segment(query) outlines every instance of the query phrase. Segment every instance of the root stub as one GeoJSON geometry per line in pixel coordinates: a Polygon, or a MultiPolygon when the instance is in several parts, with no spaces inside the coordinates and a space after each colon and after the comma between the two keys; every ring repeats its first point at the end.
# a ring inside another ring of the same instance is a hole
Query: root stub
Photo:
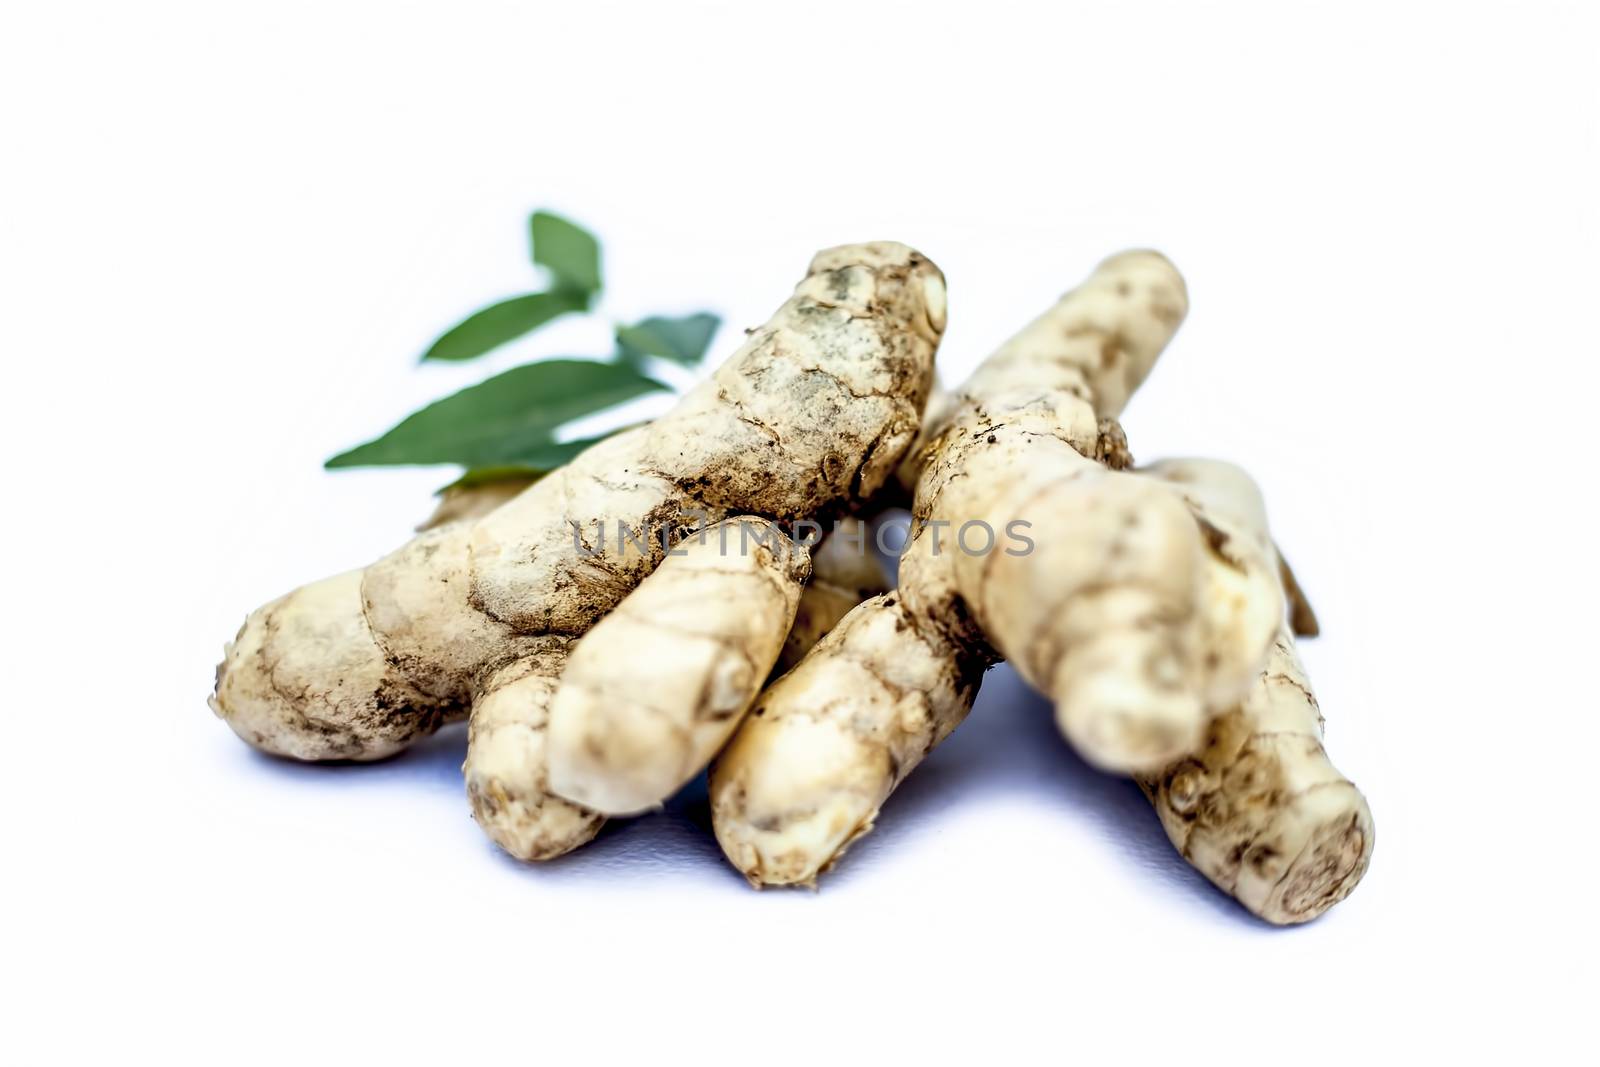
{"type": "Polygon", "coordinates": [[[1365,803],[1356,792],[1357,810],[1319,825],[1305,851],[1290,866],[1283,878],[1256,910],[1261,917],[1278,924],[1298,924],[1314,919],[1347,896],[1366,872],[1374,843],[1374,829],[1365,803]]]}
{"type": "Polygon", "coordinates": [[[1286,628],[1274,643],[1265,669],[1241,703],[1213,721],[1203,750],[1158,774],[1140,779],[1175,846],[1201,873],[1259,917],[1277,924],[1299,924],[1317,917],[1349,894],[1367,871],[1375,841],[1372,817],[1364,796],[1329,760],[1322,744],[1319,712],[1286,628]]]}

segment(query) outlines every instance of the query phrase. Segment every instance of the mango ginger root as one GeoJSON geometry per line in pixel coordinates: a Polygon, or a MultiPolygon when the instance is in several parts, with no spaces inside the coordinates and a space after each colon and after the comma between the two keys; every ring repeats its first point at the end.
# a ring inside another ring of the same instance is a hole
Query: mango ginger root
{"type": "Polygon", "coordinates": [[[1053,698],[1060,728],[1087,758],[1109,769],[1152,774],[1201,747],[1212,716],[1244,698],[1277,633],[1284,603],[1271,542],[1232,509],[1203,510],[1166,480],[1119,470],[1130,462],[1115,418],[1183,318],[1187,303],[1182,279],[1166,260],[1154,253],[1125,253],[1104,262],[1094,275],[990,357],[954,397],[944,423],[921,452],[914,510],[914,537],[902,562],[899,591],[856,608],[792,672],[771,686],[713,770],[713,825],[729,859],[757,884],[812,884],[873,821],[888,794],[969,711],[982,671],[997,658],[1008,658],[1033,686],[1053,698]],[[1025,519],[1035,546],[1024,552],[960,550],[960,529],[977,521],[993,531],[1025,519]]]}
{"type": "MultiPolygon", "coordinates": [[[[856,836],[867,831],[890,790],[967,714],[982,672],[997,656],[977,617],[989,599],[985,570],[1028,559],[994,552],[966,558],[958,549],[962,525],[992,519],[990,530],[1006,529],[1013,518],[1038,512],[1074,522],[1078,500],[1052,511],[1046,499],[1085,474],[1104,470],[1096,456],[1121,461],[1120,434],[1110,422],[1170,338],[1187,309],[1182,281],[1164,258],[1134,252],[1109,261],[1090,279],[991,357],[945,405],[944,423],[923,449],[915,496],[913,540],[902,558],[899,591],[868,601],[848,614],[793,670],[770,687],[713,769],[713,818],[719,840],[734,864],[756,883],[810,883],[856,836]]],[[[1019,574],[1002,588],[1051,617],[1060,616],[1050,574],[1019,574]]],[[[1110,708],[1096,740],[1135,751],[1148,733],[1117,720],[1121,705],[1110,708]]],[[[1041,666],[1060,657],[1062,642],[1048,629],[1031,634],[1020,627],[1010,634],[1019,651],[1036,651],[1041,666]]],[[[1148,762],[1157,767],[1200,733],[1198,722],[1180,724],[1178,743],[1150,752],[1148,762]]]]}
{"type": "MultiPolygon", "coordinates": [[[[688,531],[739,513],[784,523],[851,510],[887,481],[917,432],[945,314],[944,280],[931,261],[903,245],[881,243],[840,247],[818,254],[792,298],[715,373],[655,423],[608,438],[486,515],[436,526],[373,566],[305,586],[249,616],[221,665],[211,707],[246,741],[266,751],[306,760],[382,758],[478,706],[494,713],[471,730],[468,766],[493,767],[473,793],[478,818],[501,843],[545,841],[539,827],[493,828],[499,818],[547,811],[542,750],[558,676],[574,641],[628,596],[688,531]],[[504,741],[518,751],[504,758],[483,748],[504,741]],[[618,527],[665,536],[618,537],[618,527]]],[[[694,593],[696,607],[720,595],[701,583],[694,593]]],[[[562,809],[563,826],[588,821],[562,809]]],[[[767,643],[781,646],[786,620],[767,643]]],[[[547,852],[545,844],[513,851],[547,852]]]]}
{"type": "MultiPolygon", "coordinates": [[[[1366,872],[1376,838],[1371,813],[1361,792],[1332,765],[1322,744],[1323,718],[1294,644],[1293,631],[1314,632],[1314,618],[1285,567],[1279,570],[1294,608],[1288,624],[1281,622],[1264,664],[1241,700],[1209,721],[1204,742],[1190,755],[1155,773],[1135,776],[1155,807],[1172,842],[1186,860],[1257,915],[1279,925],[1311,920],[1348,895],[1366,872]]],[[[1266,541],[1266,514],[1259,490],[1245,472],[1223,462],[1190,459],[1161,461],[1146,472],[1178,488],[1192,508],[1266,541]]]]}

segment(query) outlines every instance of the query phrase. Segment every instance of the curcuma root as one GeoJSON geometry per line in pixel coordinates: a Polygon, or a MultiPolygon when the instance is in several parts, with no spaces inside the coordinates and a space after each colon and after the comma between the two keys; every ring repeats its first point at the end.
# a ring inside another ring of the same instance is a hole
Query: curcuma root
{"type": "Polygon", "coordinates": [[[1121,592],[1114,622],[1131,633],[1146,616],[1170,632],[1180,678],[1205,671],[1197,604],[1203,560],[1180,558],[1185,545],[1202,558],[1205,544],[1195,523],[1173,496],[1134,482],[1134,497],[1152,496],[1165,507],[1127,550],[1126,577],[1097,573],[1105,554],[1071,547],[1086,535],[1105,547],[1123,527],[1129,493],[1098,489],[1106,504],[1085,515],[1083,487],[1106,481],[1105,463],[1128,459],[1114,420],[1187,311],[1183,281],[1165,259],[1152,253],[1127,253],[1105,261],[1092,277],[995,353],[945,405],[944,421],[920,451],[911,542],[901,560],[900,590],[854,609],[795,669],[772,685],[715,766],[712,779],[713,823],[720,842],[733,863],[757,884],[809,884],[870,826],[891,790],[968,712],[984,669],[1001,654],[1027,660],[1024,675],[1063,688],[1088,681],[1087,693],[1068,692],[1099,752],[1135,755],[1158,767],[1200,734],[1200,711],[1188,694],[1175,694],[1150,710],[1120,696],[1151,691],[1141,669],[1122,688],[1087,677],[1100,664],[1079,662],[1076,671],[1058,669],[1075,630],[1093,623],[1093,613],[1074,601],[1121,592]],[[999,550],[969,555],[959,547],[963,527],[978,521],[995,533],[1031,516],[1046,547],[1044,565],[999,550]],[[1188,566],[1171,575],[1173,556],[1188,566]],[[1161,720],[1181,715],[1175,728],[1161,720]]]}
{"type": "Polygon", "coordinates": [[[870,548],[868,524],[859,518],[848,517],[838,521],[833,530],[811,553],[812,575],[801,596],[796,615],[774,670],[784,672],[795,666],[814,645],[860,603],[876,595],[888,592],[890,588],[883,569],[870,548]]]}
{"type": "MultiPolygon", "coordinates": [[[[687,532],[738,514],[784,523],[853,511],[889,479],[918,430],[946,310],[943,277],[929,260],[903,245],[876,242],[820,252],[791,299],[708,379],[656,422],[606,439],[490,512],[437,525],[373,566],[304,587],[252,613],[227,651],[210,705],[244,740],[266,751],[305,760],[382,759],[432,731],[442,722],[488,706],[494,715],[473,725],[468,758],[475,812],[492,836],[516,854],[547,855],[547,764],[567,713],[557,680],[565,654],[581,663],[586,654],[569,644],[625,600],[687,532]],[[493,749],[503,742],[516,750],[504,756],[493,749]]],[[[789,619],[761,638],[775,660],[789,619]]],[[[764,673],[765,648],[731,650],[764,673]]],[[[556,820],[569,829],[594,816],[563,813],[556,820]]],[[[776,568],[788,576],[804,568],[798,557],[776,568]]],[[[698,590],[693,605],[703,612],[708,598],[698,590]]],[[[706,677],[726,680],[720,666],[706,677]]]]}
{"type": "MultiPolygon", "coordinates": [[[[1323,718],[1295,649],[1292,632],[1315,632],[1315,620],[1285,566],[1280,571],[1293,607],[1288,625],[1281,622],[1263,665],[1241,700],[1210,720],[1204,740],[1194,753],[1155,773],[1135,776],[1155,807],[1171,840],[1186,860],[1257,915],[1276,924],[1300,923],[1316,917],[1349,894],[1365,873],[1375,844],[1374,824],[1364,796],[1330,762],[1322,743],[1323,718]]],[[[1205,460],[1170,460],[1151,465],[1146,473],[1178,488],[1195,512],[1266,541],[1266,514],[1260,492],[1248,475],[1230,464],[1205,460]]]]}
{"type": "Polygon", "coordinates": [[[1164,769],[1183,763],[1182,789],[1211,788],[1211,823],[1185,822],[1184,854],[1259,914],[1277,923],[1312,917],[1344,895],[1364,868],[1371,821],[1352,786],[1334,803],[1336,772],[1322,760],[1326,797],[1296,792],[1312,771],[1259,759],[1247,765],[1278,781],[1256,799],[1230,770],[1239,752],[1217,738],[1217,724],[1244,713],[1282,625],[1285,601],[1279,565],[1253,484],[1234,468],[1191,461],[1134,472],[1116,417],[1184,317],[1187,302],[1181,276],[1155,253],[1125,253],[1104,262],[1091,278],[990,357],[952,399],[941,425],[909,463],[917,469],[913,540],[902,562],[899,590],[853,610],[792,672],[771,685],[713,770],[713,826],[728,857],[755,884],[813,884],[872,823],[888,794],[969,711],[984,668],[1005,657],[1030,684],[1053,699],[1060,728],[1086,758],[1101,766],[1165,783],[1164,769]],[[1240,841],[1263,844],[1259,880],[1282,875],[1270,891],[1238,872],[1240,841]],[[989,539],[1017,519],[1025,523],[1027,547],[1007,552],[989,539]],[[983,526],[986,551],[965,551],[961,530],[983,526]],[[1207,779],[1182,760],[1210,752],[1207,779]],[[1283,814],[1261,813],[1273,801],[1283,814]]]}
{"type": "Polygon", "coordinates": [[[563,674],[549,714],[550,784],[557,794],[609,815],[638,813],[662,802],[703,769],[737,726],[773,668],[796,614],[802,587],[811,570],[808,550],[762,520],[741,518],[726,521],[685,540],[641,585],[579,641],[563,674]]]}
{"type": "Polygon", "coordinates": [[[1181,855],[1255,914],[1278,925],[1309,921],[1349,894],[1368,868],[1376,834],[1364,796],[1328,761],[1320,714],[1293,641],[1318,629],[1311,608],[1271,538],[1260,490],[1239,467],[1191,458],[1135,468],[1118,417],[1188,313],[1186,285],[1168,260],[1150,251],[1117,254],[982,363],[963,387],[928,403],[945,312],[944,279],[930,261],[900,244],[844,246],[818,254],[789,302],[665,417],[606,439],[543,479],[448,490],[416,538],[376,564],[303,587],[253,613],[226,651],[210,706],[246,741],[268,752],[308,760],[384,758],[453,719],[469,717],[466,787],[474,817],[497,846],[526,861],[557,857],[594,837],[606,819],[657,807],[715,758],[710,786],[713,827],[724,852],[754,885],[813,885],[873,825],[890,793],[969,714],[986,669],[1003,659],[1051,702],[1060,731],[1089,762],[1137,779],[1181,855]],[[888,590],[859,518],[845,518],[815,550],[793,536],[800,528],[909,498],[913,522],[896,589],[888,590]]]}
{"type": "MultiPolygon", "coordinates": [[[[745,517],[726,521],[687,539],[628,597],[579,642],[553,636],[543,654],[518,661],[487,683],[472,712],[467,759],[463,768],[474,816],[498,846],[525,861],[555,858],[589,841],[610,814],[644,810],[669,796],[704,766],[738,724],[771,669],[776,647],[801,657],[822,634],[811,629],[825,612],[838,612],[850,580],[867,580],[856,553],[831,534],[812,554],[809,569],[804,545],[774,532],[766,521],[745,517]],[[585,803],[566,801],[551,786],[552,766],[563,778],[561,793],[585,803]],[[558,687],[562,695],[555,729],[549,729],[558,687]],[[812,601],[810,623],[798,615],[812,601]],[[752,543],[749,552],[740,551],[740,537],[752,543]],[[812,578],[799,590],[808,568],[812,578]]],[[[838,525],[850,542],[860,520],[845,519],[838,525]]]]}

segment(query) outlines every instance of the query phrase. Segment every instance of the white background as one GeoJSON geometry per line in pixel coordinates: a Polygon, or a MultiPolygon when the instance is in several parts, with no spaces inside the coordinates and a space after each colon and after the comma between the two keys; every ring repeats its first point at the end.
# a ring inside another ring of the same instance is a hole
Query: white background
{"type": "Polygon", "coordinates": [[[1595,991],[1595,538],[1600,32],[1593,4],[628,4],[39,3],[0,15],[0,316],[3,320],[6,648],[4,1046],[12,1063],[85,1053],[200,1061],[388,1059],[515,1063],[972,1061],[1346,1062],[1399,1055],[1579,1053],[1595,991]],[[605,238],[611,316],[714,307],[728,318],[719,353],[781,302],[817,247],[880,237],[912,242],[944,267],[952,296],[942,373],[952,381],[1112,250],[1161,247],[1189,277],[1192,316],[1124,420],[1138,457],[1208,453],[1248,464],[1266,488],[1277,533],[1315,600],[1326,636],[1305,646],[1336,761],[1368,793],[1379,829],[1374,865],[1355,895],[1312,926],[1279,932],[1258,923],[1179,862],[1133,786],[1086,770],[1056,737],[1044,704],[997,670],[968,724],[915,775],[820,893],[752,892],[723,864],[692,796],[550,867],[527,870],[497,855],[470,822],[459,782],[459,729],[379,767],[301,768],[255,756],[204,708],[213,663],[247,609],[307,579],[373,559],[423,515],[441,471],[322,473],[319,462],[424,402],[532,354],[600,353],[604,324],[565,324],[468,367],[414,367],[424,345],[468,310],[531,286],[523,219],[537,205],[571,213],[605,238]]]}

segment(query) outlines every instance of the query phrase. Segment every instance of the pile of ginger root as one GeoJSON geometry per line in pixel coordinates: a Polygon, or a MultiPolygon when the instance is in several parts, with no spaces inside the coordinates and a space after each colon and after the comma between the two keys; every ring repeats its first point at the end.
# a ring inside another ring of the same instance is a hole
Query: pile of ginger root
{"type": "Polygon", "coordinates": [[[453,720],[468,720],[465,787],[474,820],[497,846],[523,861],[549,861],[587,843],[608,819],[651,811],[708,768],[712,827],[727,858],[753,885],[814,885],[876,821],[888,796],[968,714],[987,668],[1003,660],[1052,704],[1061,733],[1092,765],[1135,778],[1181,856],[1262,920],[1282,925],[1312,920],[1351,892],[1369,864],[1375,833],[1365,798],[1331,763],[1322,744],[1323,720],[1294,646],[1317,622],[1270,536],[1261,494],[1245,471],[1217,460],[1179,459],[1135,467],[1118,417],[1188,313],[1185,282],[1164,256],[1144,250],[1117,254],[998,349],[956,390],[935,392],[934,359],[947,319],[944,276],[929,259],[904,245],[880,241],[819,252],[789,299],[714,372],[656,421],[612,435],[544,478],[451,491],[413,539],[370,566],[304,586],[254,611],[226,649],[209,705],[247,744],[280,757],[317,761],[383,760],[453,720]],[[908,500],[912,518],[893,589],[871,555],[864,518],[908,500]],[[1027,529],[1027,536],[972,552],[962,531],[1027,529]]]}

